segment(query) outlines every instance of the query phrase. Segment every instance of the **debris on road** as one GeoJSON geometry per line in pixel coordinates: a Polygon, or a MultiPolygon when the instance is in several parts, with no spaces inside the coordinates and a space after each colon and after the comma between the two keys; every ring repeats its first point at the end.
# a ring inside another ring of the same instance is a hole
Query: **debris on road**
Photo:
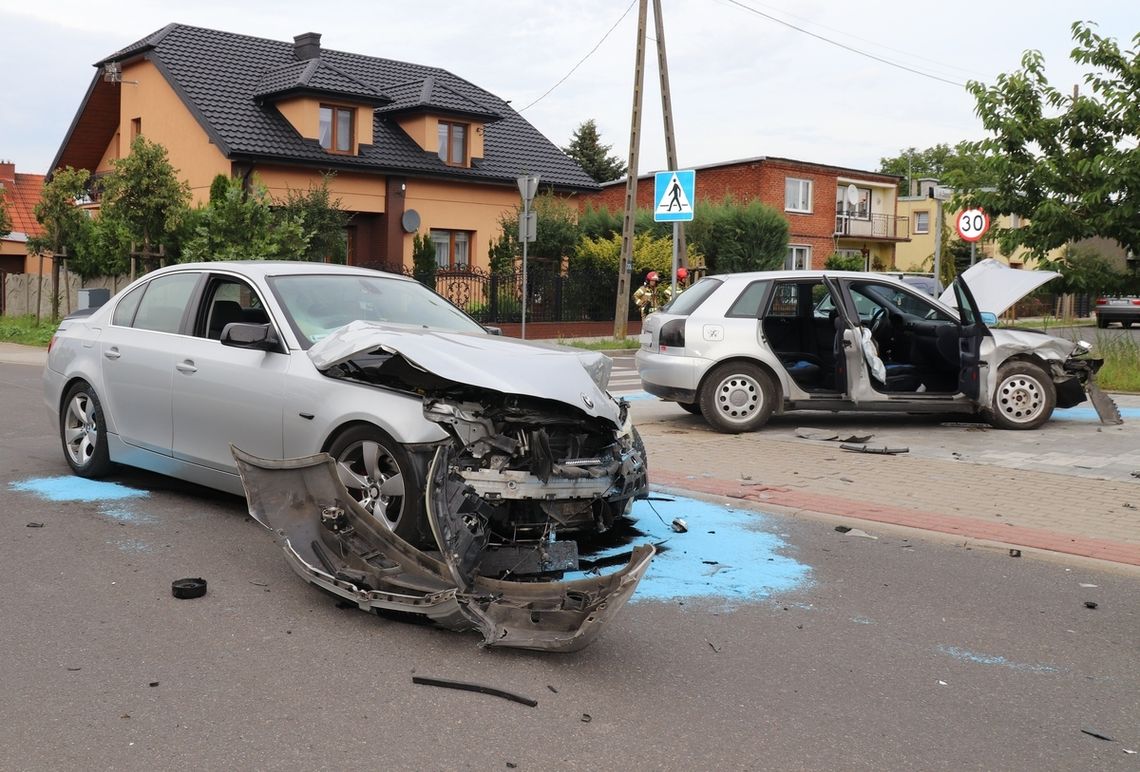
{"type": "Polygon", "coordinates": [[[1114,738],[1107,736],[1091,730],[1085,729],[1081,729],[1080,731],[1085,734],[1104,741],[1115,742],[1114,738]]]}
{"type": "Polygon", "coordinates": [[[852,530],[850,526],[838,525],[840,526],[835,526],[834,531],[841,533],[846,533],[852,530]]]}
{"type": "Polygon", "coordinates": [[[840,433],[824,430],[815,430],[807,428],[796,428],[796,436],[805,439],[824,441],[832,441],[858,443],[865,443],[873,438],[874,434],[860,435],[841,435],[840,433]]]}
{"type": "Polygon", "coordinates": [[[855,537],[865,538],[877,541],[878,537],[870,534],[862,529],[852,528],[847,531],[845,535],[855,537]]]}
{"type": "Polygon", "coordinates": [[[200,577],[179,579],[172,582],[172,596],[179,599],[192,599],[199,598],[205,595],[207,591],[207,584],[206,580],[200,577]]]}
{"type": "Polygon", "coordinates": [[[871,454],[886,455],[895,455],[909,452],[909,447],[893,448],[887,447],[877,448],[873,448],[867,445],[863,445],[849,444],[845,443],[840,446],[842,450],[871,454]]]}
{"type": "Polygon", "coordinates": [[[720,648],[707,639],[704,640],[715,653],[720,653],[720,648]]]}
{"type": "Polygon", "coordinates": [[[586,723],[590,723],[592,720],[592,716],[587,713],[582,713],[580,718],[581,722],[586,723]]]}
{"type": "Polygon", "coordinates": [[[684,519],[680,518],[674,518],[671,524],[672,529],[676,532],[680,533],[684,533],[688,531],[687,523],[684,519]]]}
{"type": "Polygon", "coordinates": [[[510,692],[493,687],[480,684],[421,676],[412,676],[412,683],[486,694],[499,697],[535,708],[538,704],[537,700],[510,692]]]}
{"type": "Polygon", "coordinates": [[[45,524],[41,522],[28,522],[25,527],[32,528],[43,528],[45,524]]]}
{"type": "Polygon", "coordinates": [[[1020,549],[1009,549],[1009,557],[1019,558],[1022,554],[1020,549]]]}
{"type": "Polygon", "coordinates": [[[1084,606],[1089,609],[1096,609],[1098,606],[1097,602],[1093,601],[1085,601],[1084,606]]]}

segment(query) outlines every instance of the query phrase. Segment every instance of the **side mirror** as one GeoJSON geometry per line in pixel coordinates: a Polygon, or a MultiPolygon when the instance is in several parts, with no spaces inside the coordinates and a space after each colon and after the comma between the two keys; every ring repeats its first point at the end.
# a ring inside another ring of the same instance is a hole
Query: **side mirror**
{"type": "Polygon", "coordinates": [[[979,315],[980,321],[984,324],[988,326],[996,325],[998,323],[998,319],[997,315],[991,312],[981,312],[979,315]]]}
{"type": "Polygon", "coordinates": [[[280,340],[271,324],[230,323],[225,326],[220,337],[220,341],[223,345],[240,348],[280,352],[280,340]]]}
{"type": "Polygon", "coordinates": [[[498,327],[494,326],[482,325],[486,332],[492,335],[502,335],[502,329],[498,327]]]}

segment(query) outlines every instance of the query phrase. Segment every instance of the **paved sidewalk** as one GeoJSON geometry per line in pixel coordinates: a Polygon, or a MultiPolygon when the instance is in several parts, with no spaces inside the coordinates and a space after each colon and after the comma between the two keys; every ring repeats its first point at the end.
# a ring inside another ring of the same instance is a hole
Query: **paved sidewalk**
{"type": "Polygon", "coordinates": [[[46,348],[16,344],[4,342],[0,342],[0,363],[28,364],[42,367],[46,360],[47,352],[46,348]]]}
{"type": "MultiPolygon", "coordinates": [[[[1140,427],[1102,427],[1090,420],[1074,426],[1056,420],[1037,432],[1005,432],[943,424],[935,420],[890,416],[879,419],[862,417],[854,432],[875,435],[870,446],[911,446],[910,454],[870,455],[841,450],[840,443],[798,438],[794,427],[851,429],[844,416],[805,414],[780,417],[777,424],[753,434],[725,435],[710,430],[701,419],[659,402],[651,411],[635,405],[635,420],[650,453],[650,479],[653,486],[729,497],[775,511],[820,513],[952,534],[968,539],[1057,552],[1140,566],[1140,480],[1127,472],[1097,470],[1078,463],[1092,449],[1112,442],[1140,450],[1140,427]],[[1070,463],[1050,468],[1036,463],[1040,458],[1063,455],[1070,463]],[[1067,454],[1055,453],[1050,440],[1063,444],[1067,454]],[[938,450],[942,446],[972,448],[966,452],[938,450]]],[[[1122,396],[1118,401],[1139,404],[1139,398],[1122,396]]],[[[1133,470],[1140,472],[1140,456],[1135,456],[1133,470]]]]}

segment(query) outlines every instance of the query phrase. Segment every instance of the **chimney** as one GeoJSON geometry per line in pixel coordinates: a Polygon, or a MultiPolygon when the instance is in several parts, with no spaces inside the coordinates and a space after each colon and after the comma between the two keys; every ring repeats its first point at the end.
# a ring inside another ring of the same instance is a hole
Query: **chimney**
{"type": "Polygon", "coordinates": [[[294,58],[299,61],[305,61],[320,57],[321,50],[320,45],[321,33],[308,32],[294,37],[294,58]]]}
{"type": "Polygon", "coordinates": [[[15,184],[15,165],[13,161],[7,160],[0,160],[0,186],[10,186],[15,184]]]}

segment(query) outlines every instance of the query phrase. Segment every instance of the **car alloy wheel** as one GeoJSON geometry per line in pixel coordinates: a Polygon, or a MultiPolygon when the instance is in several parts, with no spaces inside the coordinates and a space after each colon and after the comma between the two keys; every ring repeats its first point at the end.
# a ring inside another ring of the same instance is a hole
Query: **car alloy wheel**
{"type": "Polygon", "coordinates": [[[415,483],[409,479],[410,464],[403,448],[378,428],[370,426],[357,426],[341,434],[330,448],[329,453],[335,461],[339,478],[351,496],[383,526],[409,541],[417,537],[419,530],[413,502],[419,497],[407,493],[406,487],[415,483]]]}
{"type": "Polygon", "coordinates": [[[726,363],[716,368],[709,374],[701,391],[700,400],[701,413],[712,426],[722,432],[733,433],[751,431],[759,428],[765,424],[773,411],[776,397],[776,391],[771,377],[756,364],[742,363],[726,363]]]}
{"type": "Polygon", "coordinates": [[[111,465],[105,432],[104,420],[99,400],[89,385],[81,382],[72,387],[65,396],[60,416],[60,435],[67,462],[76,474],[85,477],[99,477],[110,471],[111,465]]]}
{"type": "Polygon", "coordinates": [[[1052,383],[1040,367],[1026,362],[1016,362],[1003,366],[999,371],[999,379],[993,400],[994,423],[1000,428],[1017,429],[1029,429],[1036,428],[1045,422],[1052,414],[1055,403],[1055,391],[1052,383]]]}

